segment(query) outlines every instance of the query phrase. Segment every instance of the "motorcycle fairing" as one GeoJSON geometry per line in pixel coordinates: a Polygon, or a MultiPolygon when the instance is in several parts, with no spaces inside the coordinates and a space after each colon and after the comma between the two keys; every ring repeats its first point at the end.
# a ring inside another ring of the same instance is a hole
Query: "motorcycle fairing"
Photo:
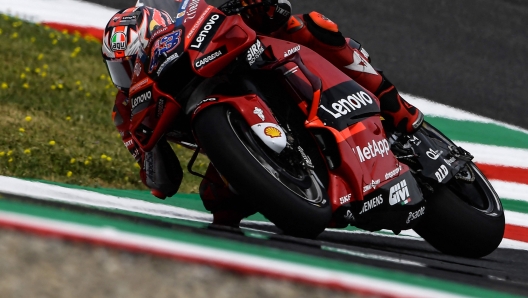
{"type": "Polygon", "coordinates": [[[408,171],[408,167],[399,163],[392,153],[381,124],[379,102],[377,98],[316,53],[306,47],[265,36],[259,36],[265,47],[270,48],[277,61],[259,64],[262,69],[277,69],[284,76],[285,80],[292,89],[291,93],[302,98],[297,98],[297,102],[307,102],[311,105],[306,107],[307,118],[305,127],[314,132],[318,130],[326,130],[330,132],[337,144],[340,164],[330,171],[330,179],[329,192],[334,211],[342,205],[354,201],[362,201],[364,196],[380,185],[408,171]],[[386,174],[401,166],[401,171],[389,178],[386,174]],[[308,89],[312,89],[312,95],[308,95],[308,89]]]}
{"type": "Polygon", "coordinates": [[[352,212],[354,215],[354,225],[362,229],[373,231],[384,229],[399,230],[411,229],[418,223],[427,210],[423,196],[416,181],[408,170],[395,178],[388,181],[371,192],[364,196],[364,200],[350,203],[352,212]]]}
{"type": "Polygon", "coordinates": [[[286,134],[282,128],[278,123],[269,108],[261,98],[255,94],[248,94],[250,95],[238,96],[233,96],[213,95],[201,101],[195,109],[192,115],[192,120],[202,111],[208,107],[215,104],[227,104],[231,106],[241,114],[254,132],[264,144],[277,153],[279,153],[287,146],[286,134]]]}
{"type": "Polygon", "coordinates": [[[413,134],[412,138],[408,141],[417,157],[419,163],[423,169],[419,172],[420,176],[425,177],[434,183],[445,184],[449,182],[458,173],[465,167],[467,161],[473,158],[471,156],[464,155],[464,152],[460,152],[461,148],[454,148],[442,141],[434,137],[430,136],[425,128],[428,124],[424,123],[423,127],[413,134]]]}
{"type": "Polygon", "coordinates": [[[186,40],[185,45],[188,50],[193,66],[194,72],[200,76],[208,78],[212,77],[227,66],[254,43],[256,39],[256,33],[245,24],[240,16],[231,16],[227,19],[224,14],[216,8],[210,6],[205,9],[204,13],[193,27],[186,36],[186,40]]]}
{"type": "Polygon", "coordinates": [[[320,120],[327,126],[332,127],[340,131],[362,120],[371,115],[380,115],[380,109],[379,104],[375,96],[374,98],[360,86],[355,82],[350,80],[341,83],[326,90],[322,94],[317,115],[320,120]]]}
{"type": "Polygon", "coordinates": [[[136,92],[130,99],[139,103],[133,107],[130,126],[131,136],[143,151],[147,152],[153,149],[158,141],[171,126],[174,120],[180,112],[181,108],[180,104],[170,95],[160,90],[156,84],[152,84],[136,92]]]}

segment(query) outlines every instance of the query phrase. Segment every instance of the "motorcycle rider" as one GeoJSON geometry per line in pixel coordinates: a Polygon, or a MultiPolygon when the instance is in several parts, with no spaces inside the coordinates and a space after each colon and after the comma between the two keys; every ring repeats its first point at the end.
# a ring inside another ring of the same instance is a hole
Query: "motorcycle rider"
{"type": "MultiPolygon", "coordinates": [[[[301,44],[313,50],[325,58],[354,80],[379,98],[381,109],[381,114],[385,119],[384,123],[389,129],[406,134],[416,131],[423,121],[423,114],[416,108],[404,100],[393,85],[382,73],[375,70],[370,63],[371,59],[361,44],[354,40],[343,36],[336,24],[318,12],[300,15],[291,15],[291,5],[288,0],[275,0],[273,5],[259,5],[263,0],[239,0],[243,6],[252,6],[241,14],[246,24],[259,33],[301,44]]],[[[159,26],[166,26],[173,23],[167,13],[146,6],[129,8],[118,12],[109,22],[105,30],[102,51],[108,69],[114,83],[119,90],[116,99],[113,112],[114,123],[119,131],[125,144],[140,166],[140,175],[144,184],[151,189],[151,194],[163,199],[176,193],[180,185],[183,175],[179,161],[165,139],[160,140],[151,152],[142,152],[132,139],[128,127],[131,111],[128,96],[135,58],[141,45],[147,43],[151,33],[159,26]],[[123,36],[126,43],[120,43],[115,39],[123,36]]],[[[213,224],[218,224],[237,227],[242,219],[256,212],[256,208],[241,197],[224,181],[213,166],[210,164],[200,185],[200,196],[206,209],[213,213],[213,224]]]]}

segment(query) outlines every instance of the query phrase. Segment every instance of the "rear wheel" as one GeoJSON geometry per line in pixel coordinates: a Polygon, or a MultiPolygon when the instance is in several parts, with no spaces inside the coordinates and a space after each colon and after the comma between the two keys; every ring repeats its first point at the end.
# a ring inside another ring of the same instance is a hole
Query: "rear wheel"
{"type": "Polygon", "coordinates": [[[329,200],[325,190],[316,173],[299,162],[300,153],[291,148],[286,148],[280,155],[270,150],[255,134],[240,114],[228,106],[222,105],[214,105],[201,112],[194,122],[194,129],[199,141],[212,163],[220,172],[245,199],[254,200],[259,211],[278,227],[286,233],[294,236],[314,238],[323,231],[331,219],[332,212],[329,200]]]}

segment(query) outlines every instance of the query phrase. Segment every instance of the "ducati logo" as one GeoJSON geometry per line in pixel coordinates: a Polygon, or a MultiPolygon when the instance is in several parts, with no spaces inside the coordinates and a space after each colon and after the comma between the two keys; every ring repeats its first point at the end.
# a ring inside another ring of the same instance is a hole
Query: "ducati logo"
{"type": "Polygon", "coordinates": [[[254,111],[252,112],[256,115],[263,121],[265,121],[265,117],[262,109],[261,109],[257,107],[255,107],[254,111]]]}
{"type": "Polygon", "coordinates": [[[353,56],[353,60],[352,64],[345,66],[344,67],[348,69],[360,72],[369,73],[374,75],[378,75],[378,74],[375,70],[370,64],[369,62],[356,52],[354,52],[353,56]]]}

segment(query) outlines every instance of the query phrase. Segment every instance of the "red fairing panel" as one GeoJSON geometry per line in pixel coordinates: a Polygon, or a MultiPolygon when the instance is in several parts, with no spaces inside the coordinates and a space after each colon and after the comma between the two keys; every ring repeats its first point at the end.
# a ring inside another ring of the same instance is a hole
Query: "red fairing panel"
{"type": "Polygon", "coordinates": [[[279,61],[270,67],[284,66],[283,74],[294,90],[292,93],[299,96],[298,103],[301,109],[306,110],[307,116],[306,128],[311,129],[324,129],[330,131],[336,140],[342,161],[340,166],[330,171],[329,193],[334,211],[340,206],[350,201],[363,200],[364,196],[400,173],[408,171],[408,167],[399,163],[390,150],[389,144],[384,133],[380,117],[379,100],[370,92],[355,82],[329,62],[313,51],[301,45],[263,36],[259,36],[265,46],[271,46],[274,55],[279,61]],[[303,109],[301,102],[311,101],[311,105],[303,109]]]}
{"type": "Polygon", "coordinates": [[[244,23],[239,15],[226,17],[222,12],[209,5],[205,10],[201,17],[201,22],[195,24],[191,30],[186,36],[186,47],[189,52],[194,71],[199,75],[203,77],[212,77],[235,59],[239,55],[255,42],[256,33],[244,23]]]}
{"type": "Polygon", "coordinates": [[[214,104],[227,104],[235,108],[245,119],[249,126],[265,123],[269,123],[278,124],[271,111],[261,98],[254,94],[234,97],[228,97],[220,95],[213,95],[203,100],[196,108],[192,115],[193,120],[201,111],[214,104]]]}

